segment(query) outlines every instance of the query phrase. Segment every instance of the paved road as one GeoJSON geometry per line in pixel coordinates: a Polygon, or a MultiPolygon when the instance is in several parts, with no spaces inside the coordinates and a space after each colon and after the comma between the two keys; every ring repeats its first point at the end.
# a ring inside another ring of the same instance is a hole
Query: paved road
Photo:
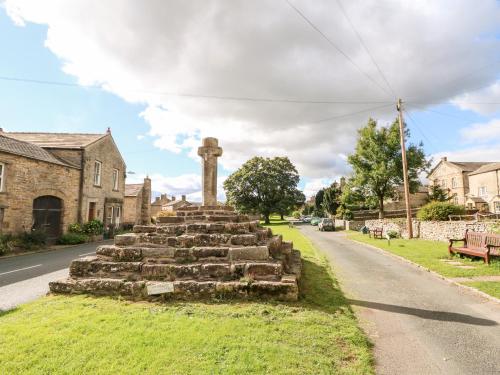
{"type": "Polygon", "coordinates": [[[48,282],[65,277],[68,273],[68,267],[71,261],[76,258],[89,255],[94,254],[96,247],[100,244],[110,242],[106,241],[98,244],[85,244],[41,253],[29,254],[8,258],[0,259],[0,310],[6,310],[44,295],[48,292],[48,282]]]}
{"type": "Polygon", "coordinates": [[[343,233],[319,232],[316,228],[308,225],[299,227],[328,257],[345,293],[356,312],[363,327],[375,345],[376,368],[378,374],[455,374],[474,375],[500,374],[500,305],[477,296],[416,267],[382,253],[370,247],[348,240],[343,233]]]}

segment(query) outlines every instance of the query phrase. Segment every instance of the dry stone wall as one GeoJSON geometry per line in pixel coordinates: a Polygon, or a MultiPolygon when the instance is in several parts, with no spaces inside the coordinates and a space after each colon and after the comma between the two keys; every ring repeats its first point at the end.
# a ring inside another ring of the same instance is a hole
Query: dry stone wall
{"type": "MultiPolygon", "coordinates": [[[[463,238],[467,229],[475,231],[486,232],[494,232],[496,223],[490,222],[479,222],[457,221],[426,221],[412,220],[414,237],[428,240],[443,241],[447,241],[451,238],[463,238]]],[[[379,228],[383,228],[383,235],[390,231],[396,231],[400,237],[408,238],[406,219],[378,219],[376,220],[366,220],[365,225],[370,229],[379,228]]]]}

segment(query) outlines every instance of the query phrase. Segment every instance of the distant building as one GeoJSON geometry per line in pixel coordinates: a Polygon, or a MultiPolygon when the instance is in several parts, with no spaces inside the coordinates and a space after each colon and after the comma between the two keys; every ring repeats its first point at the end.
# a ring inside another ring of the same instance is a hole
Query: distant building
{"type": "Polygon", "coordinates": [[[482,211],[489,211],[493,213],[500,213],[500,162],[495,162],[484,165],[473,172],[469,174],[469,182],[470,190],[467,195],[466,204],[467,208],[474,209],[478,209],[482,211]]]}
{"type": "Polygon", "coordinates": [[[37,229],[45,230],[51,238],[56,238],[66,231],[69,224],[76,222],[83,223],[93,219],[99,219],[107,226],[119,227],[121,223],[125,184],[125,163],[108,129],[105,134],[36,133],[0,132],[0,227],[3,232],[16,232],[37,229]]]}
{"type": "Polygon", "coordinates": [[[151,181],[147,176],[142,184],[126,184],[125,187],[124,199],[123,218],[123,225],[130,225],[143,224],[143,225],[151,223],[151,181]]]}
{"type": "Polygon", "coordinates": [[[193,205],[193,203],[187,201],[185,195],[182,195],[181,200],[176,200],[175,196],[172,197],[171,201],[162,206],[162,211],[169,211],[174,212],[180,208],[182,208],[193,205]]]}
{"type": "Polygon", "coordinates": [[[438,185],[447,192],[452,202],[458,205],[465,205],[466,203],[467,196],[470,190],[469,185],[469,174],[491,163],[481,162],[458,162],[448,161],[446,157],[443,157],[439,163],[432,169],[428,176],[430,185],[438,185]]]}
{"type": "MultiPolygon", "coordinates": [[[[384,203],[384,209],[388,211],[397,210],[402,210],[406,209],[406,203],[405,198],[404,187],[401,186],[397,188],[393,197],[385,200],[384,203]]],[[[410,208],[416,208],[421,207],[427,203],[429,199],[429,190],[427,186],[420,186],[416,192],[410,194],[410,208]]]]}
{"type": "Polygon", "coordinates": [[[167,194],[161,194],[161,196],[156,198],[151,204],[151,216],[156,218],[158,215],[161,210],[162,212],[162,207],[171,201],[167,196],[167,194]]]}

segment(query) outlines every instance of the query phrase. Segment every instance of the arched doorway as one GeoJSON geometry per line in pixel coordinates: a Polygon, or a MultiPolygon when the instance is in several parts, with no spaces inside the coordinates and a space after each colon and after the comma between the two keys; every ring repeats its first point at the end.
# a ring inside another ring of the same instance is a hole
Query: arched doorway
{"type": "Polygon", "coordinates": [[[47,235],[47,239],[50,241],[55,241],[62,233],[61,229],[62,203],[63,201],[58,197],[46,195],[48,196],[41,196],[33,200],[33,229],[38,230],[43,230],[47,235]]]}

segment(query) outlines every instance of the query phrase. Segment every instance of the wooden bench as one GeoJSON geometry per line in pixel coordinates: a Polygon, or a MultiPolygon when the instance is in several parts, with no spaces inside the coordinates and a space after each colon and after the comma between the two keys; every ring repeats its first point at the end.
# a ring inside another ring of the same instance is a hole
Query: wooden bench
{"type": "Polygon", "coordinates": [[[374,228],[369,230],[369,235],[370,239],[373,233],[373,238],[376,238],[383,239],[383,228],[374,228]]]}
{"type": "Polygon", "coordinates": [[[489,264],[491,256],[500,256],[500,235],[491,233],[481,232],[475,232],[466,230],[464,239],[450,239],[448,249],[450,256],[456,253],[483,258],[485,263],[489,264]],[[453,242],[459,242],[461,241],[465,242],[462,247],[454,247],[453,242]]]}

